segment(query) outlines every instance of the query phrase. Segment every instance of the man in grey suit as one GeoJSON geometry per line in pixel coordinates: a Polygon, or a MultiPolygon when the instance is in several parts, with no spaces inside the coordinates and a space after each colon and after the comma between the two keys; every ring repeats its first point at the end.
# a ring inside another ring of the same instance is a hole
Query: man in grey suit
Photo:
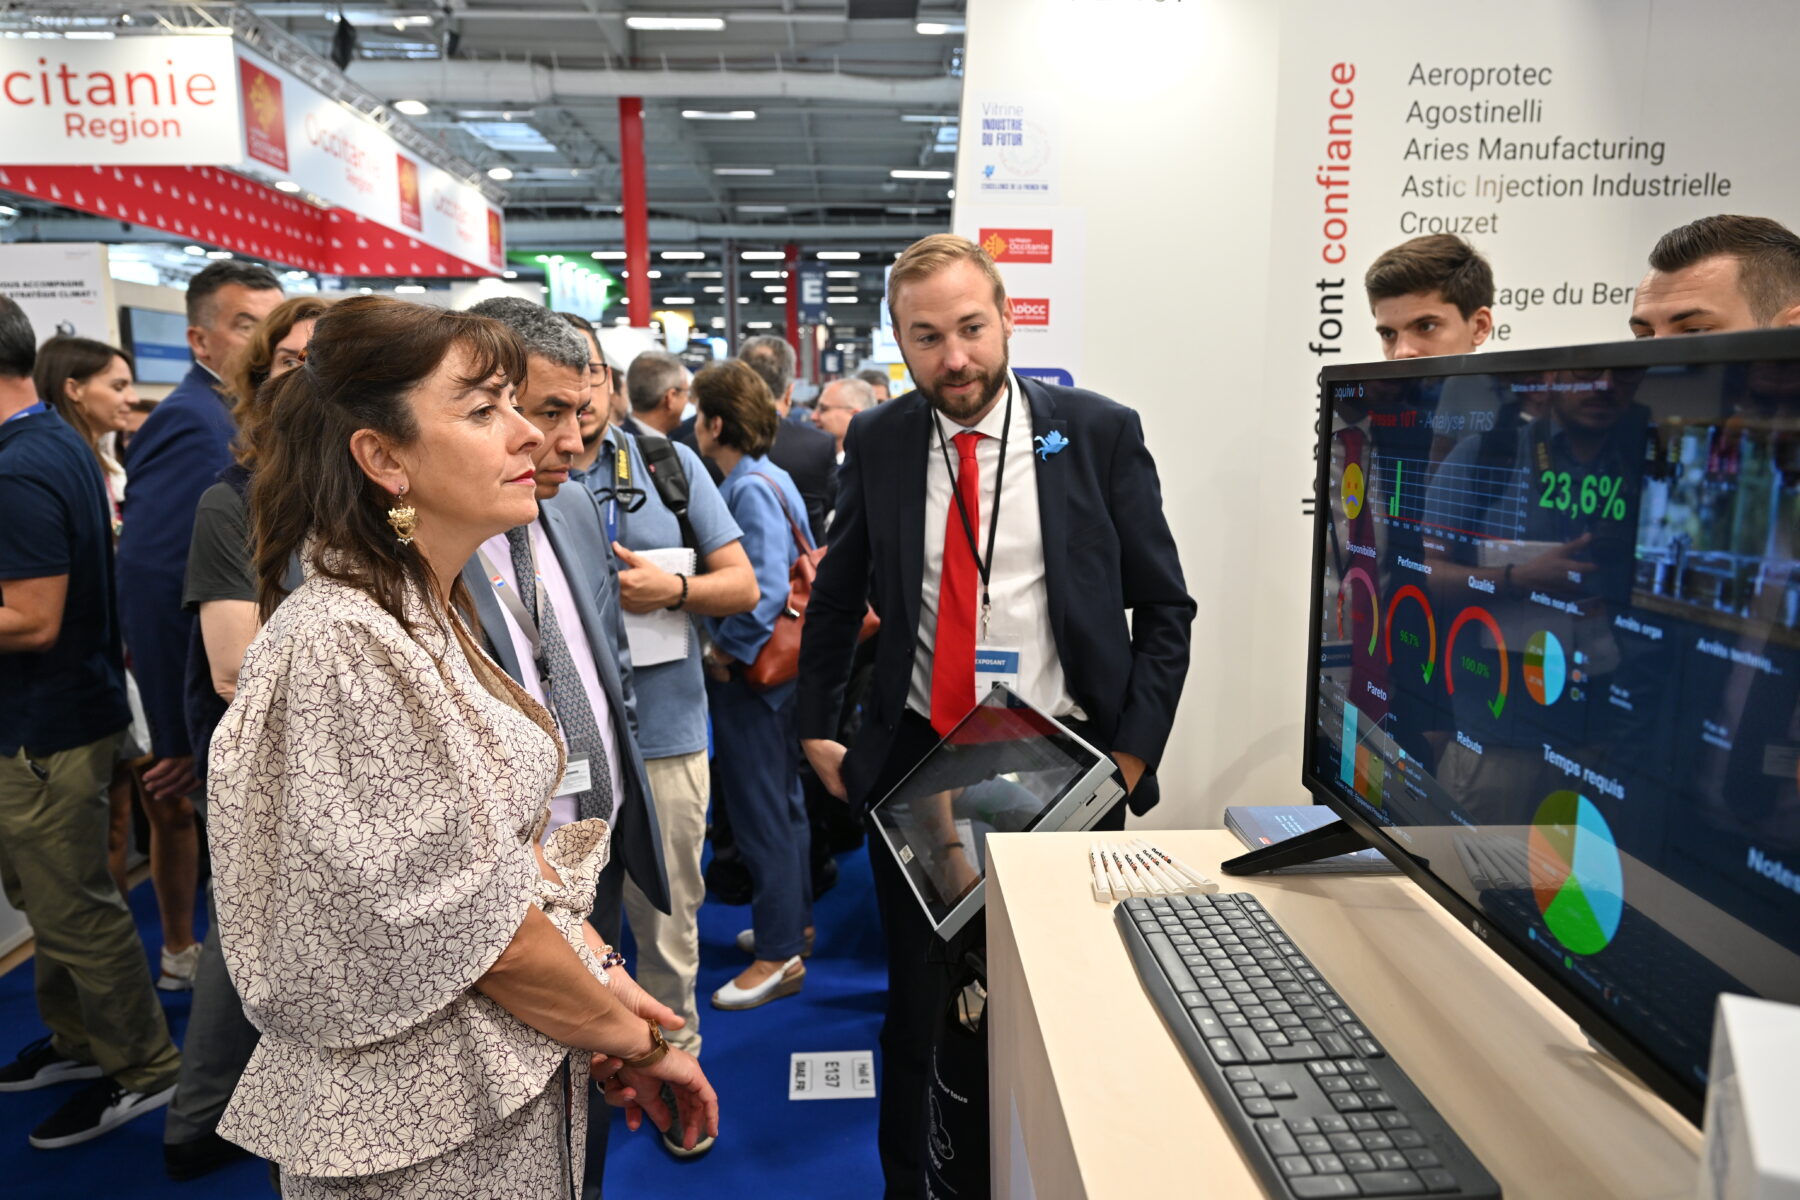
{"type": "MultiPolygon", "coordinates": [[[[586,486],[562,487],[581,448],[580,414],[590,401],[589,349],[576,331],[552,311],[521,298],[499,296],[474,306],[471,311],[503,322],[522,338],[529,353],[528,379],[516,398],[523,415],[546,434],[534,467],[539,520],[488,540],[463,572],[491,655],[516,681],[551,710],[565,741],[570,766],[553,799],[546,836],[565,823],[591,817],[605,818],[612,827],[611,860],[601,876],[590,921],[609,945],[616,945],[621,934],[624,880],[627,876],[663,912],[670,907],[660,832],[636,733],[636,710],[614,558],[610,553],[598,504],[586,486]]],[[[591,1094],[584,1195],[598,1196],[611,1111],[597,1094],[591,1094]]],[[[613,990],[636,987],[625,972],[613,971],[613,990]]]]}

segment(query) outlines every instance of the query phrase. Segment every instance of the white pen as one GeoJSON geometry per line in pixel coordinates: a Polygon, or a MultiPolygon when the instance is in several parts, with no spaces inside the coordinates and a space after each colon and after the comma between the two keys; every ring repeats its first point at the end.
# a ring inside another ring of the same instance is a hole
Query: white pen
{"type": "Polygon", "coordinates": [[[1133,843],[1151,871],[1168,891],[1178,894],[1186,893],[1188,881],[1164,866],[1152,848],[1140,838],[1133,843]]]}
{"type": "Polygon", "coordinates": [[[1139,871],[1153,895],[1180,894],[1180,889],[1167,887],[1157,873],[1151,869],[1149,864],[1141,854],[1130,851],[1129,856],[1139,871]]]}
{"type": "Polygon", "coordinates": [[[1116,859],[1108,856],[1107,848],[1102,844],[1100,848],[1100,858],[1109,880],[1114,894],[1117,899],[1125,899],[1130,895],[1130,891],[1124,879],[1117,869],[1116,859]]]}
{"type": "Polygon", "coordinates": [[[1090,860],[1093,876],[1093,888],[1095,899],[1102,902],[1113,900],[1113,892],[1101,862],[1098,843],[1090,843],[1090,860]]]}
{"type": "Polygon", "coordinates": [[[1150,895],[1148,889],[1138,877],[1135,871],[1126,863],[1116,847],[1111,847],[1112,861],[1117,865],[1120,876],[1125,879],[1131,895],[1141,897],[1150,895]]]}
{"type": "Polygon", "coordinates": [[[1200,893],[1216,893],[1219,889],[1219,885],[1208,877],[1190,867],[1181,860],[1177,859],[1163,851],[1159,847],[1152,845],[1152,851],[1170,865],[1194,881],[1200,893]]]}

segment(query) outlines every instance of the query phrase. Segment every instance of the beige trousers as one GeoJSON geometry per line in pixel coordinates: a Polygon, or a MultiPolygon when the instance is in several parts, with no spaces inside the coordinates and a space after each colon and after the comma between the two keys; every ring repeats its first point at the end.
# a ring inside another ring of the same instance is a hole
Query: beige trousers
{"type": "Polygon", "coordinates": [[[629,967],[636,982],[686,1020],[685,1028],[667,1033],[668,1042],[698,1057],[701,1045],[696,988],[699,954],[697,914],[705,893],[701,863],[710,780],[709,764],[704,750],[685,755],[647,759],[645,764],[660,827],[671,902],[669,915],[659,912],[627,875],[624,883],[623,906],[637,945],[638,960],[629,967]]]}

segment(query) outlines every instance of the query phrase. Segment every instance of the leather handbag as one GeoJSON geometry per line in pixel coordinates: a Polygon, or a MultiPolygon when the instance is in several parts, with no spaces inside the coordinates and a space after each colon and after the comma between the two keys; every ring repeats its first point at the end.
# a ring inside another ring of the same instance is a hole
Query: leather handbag
{"type": "MultiPolygon", "coordinates": [[[[819,564],[827,552],[827,547],[814,547],[794,516],[775,482],[759,472],[752,473],[773,491],[789,524],[798,553],[790,568],[790,585],[786,604],[777,617],[773,631],[753,662],[744,667],[744,678],[754,687],[768,690],[797,678],[799,654],[807,608],[819,564]]],[[[859,642],[873,636],[880,629],[880,619],[871,608],[866,610],[858,638],[859,642]]]]}

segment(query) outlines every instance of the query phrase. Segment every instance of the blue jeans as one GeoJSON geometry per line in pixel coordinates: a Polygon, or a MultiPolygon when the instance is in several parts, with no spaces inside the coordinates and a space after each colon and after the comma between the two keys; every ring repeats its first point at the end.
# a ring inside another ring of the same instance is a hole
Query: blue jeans
{"type": "Polygon", "coordinates": [[[765,696],[737,677],[723,682],[707,680],[715,749],[714,780],[716,793],[728,809],[735,840],[752,880],[751,906],[756,958],[781,962],[802,952],[805,928],[812,923],[812,891],[809,846],[809,825],[799,778],[799,750],[796,725],[796,691],[790,687],[778,708],[771,708],[765,696]]]}

